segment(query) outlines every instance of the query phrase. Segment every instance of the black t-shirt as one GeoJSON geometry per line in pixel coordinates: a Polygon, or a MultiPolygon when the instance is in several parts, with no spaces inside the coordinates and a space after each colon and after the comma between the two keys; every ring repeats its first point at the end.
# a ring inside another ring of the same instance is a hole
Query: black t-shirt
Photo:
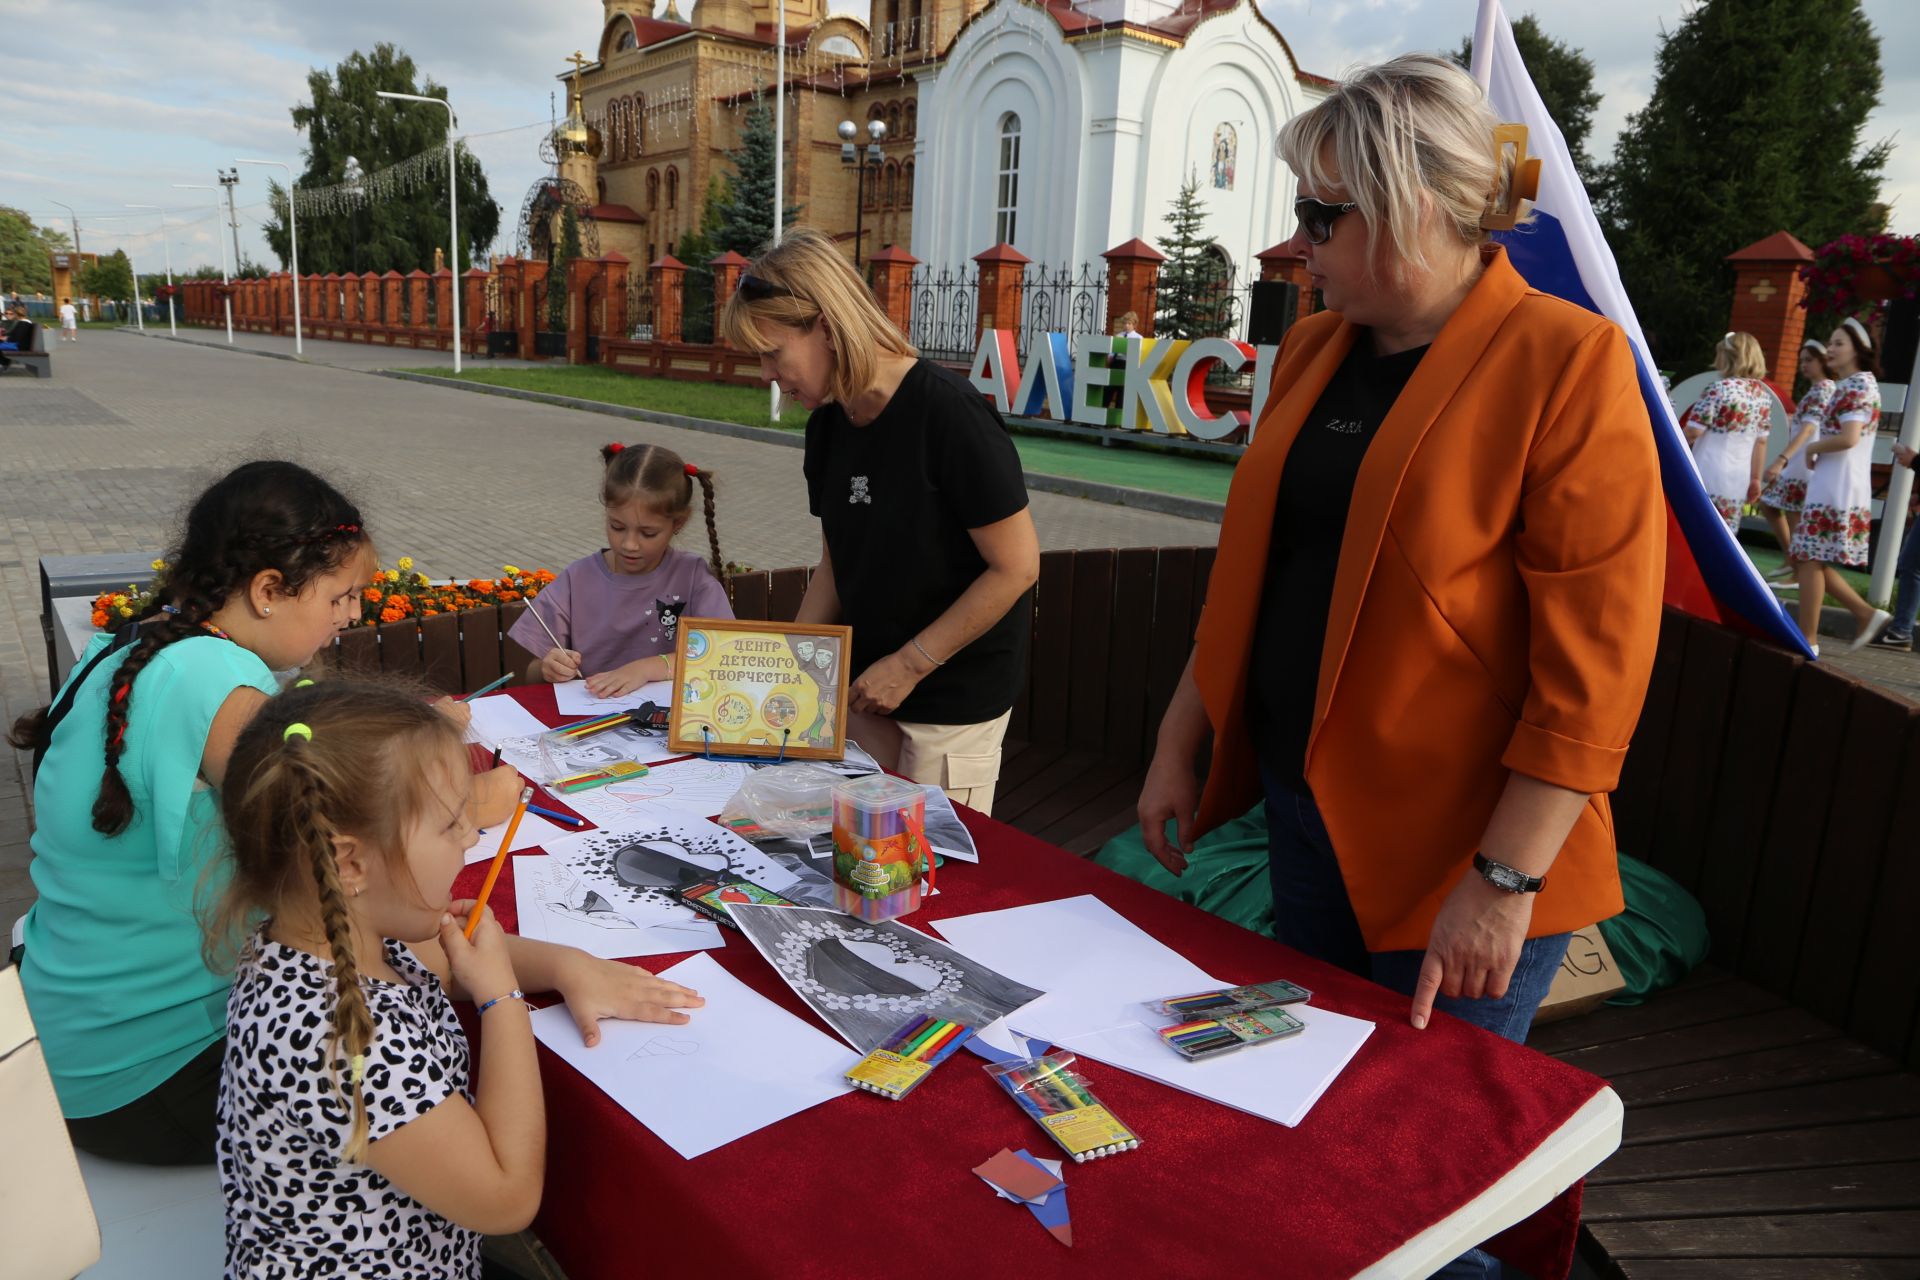
{"type": "MultiPolygon", "coordinates": [[[[813,412],[806,428],[804,463],[811,512],[821,520],[845,623],[853,627],[853,674],[903,647],[946,611],[987,568],[968,531],[1002,521],[1028,507],[1021,462],[999,413],[966,379],[924,358],[915,364],[879,416],[865,427],[855,427],[837,403],[813,412]]],[[[1032,606],[1030,590],[998,622],[925,678],[893,714],[905,722],[971,724],[994,719],[1011,708],[1024,677],[1032,606]]]]}
{"type": "Polygon", "coordinates": [[[1373,353],[1370,331],[1361,329],[1350,351],[1305,419],[1285,461],[1277,501],[1249,685],[1249,726],[1263,769],[1302,791],[1304,758],[1311,729],[1320,665],[1343,536],[1356,477],[1376,432],[1428,348],[1423,346],[1380,358],[1373,353]]]}

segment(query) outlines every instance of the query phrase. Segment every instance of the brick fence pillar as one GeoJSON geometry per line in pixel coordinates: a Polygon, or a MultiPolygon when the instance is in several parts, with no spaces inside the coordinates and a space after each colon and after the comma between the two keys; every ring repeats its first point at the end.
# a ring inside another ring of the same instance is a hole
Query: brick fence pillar
{"type": "Polygon", "coordinates": [[[1758,341],[1767,363],[1767,376],[1782,388],[1791,389],[1797,375],[1798,350],[1804,336],[1807,312],[1800,304],[1807,290],[1798,269],[1813,258],[1810,248],[1783,230],[1727,256],[1726,260],[1734,265],[1736,276],[1728,329],[1752,334],[1758,341]]]}
{"type": "Polygon", "coordinates": [[[1121,317],[1132,311],[1138,319],[1137,330],[1144,336],[1153,336],[1157,303],[1157,276],[1166,256],[1140,238],[1135,238],[1102,254],[1107,264],[1107,301],[1106,332],[1113,333],[1121,317]]]}
{"type": "Polygon", "coordinates": [[[975,342],[988,329],[1017,330],[1020,326],[1025,266],[1032,261],[1009,244],[1000,243],[973,258],[979,268],[975,342]]]}

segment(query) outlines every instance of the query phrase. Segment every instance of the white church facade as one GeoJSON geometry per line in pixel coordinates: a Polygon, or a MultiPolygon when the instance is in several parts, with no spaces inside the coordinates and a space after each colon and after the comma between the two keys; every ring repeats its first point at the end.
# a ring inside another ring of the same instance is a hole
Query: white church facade
{"type": "Polygon", "coordinates": [[[1101,252],[1139,236],[1154,243],[1183,181],[1196,176],[1212,243],[1239,280],[1254,274],[1254,255],[1292,235],[1293,178],[1275,154],[1279,126],[1326,95],[1332,82],[1300,70],[1282,36],[1249,0],[1051,0],[996,0],[969,19],[939,61],[911,71],[919,97],[911,252],[932,267],[957,267],[1002,241],[1049,268],[1099,262],[1101,252]]]}

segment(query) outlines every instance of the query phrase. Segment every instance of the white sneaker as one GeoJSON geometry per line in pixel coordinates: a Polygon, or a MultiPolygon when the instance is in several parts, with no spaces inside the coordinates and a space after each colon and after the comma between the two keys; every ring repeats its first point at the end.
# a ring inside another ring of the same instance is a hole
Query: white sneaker
{"type": "Polygon", "coordinates": [[[1885,610],[1875,610],[1868,623],[1863,626],[1848,646],[1848,652],[1858,651],[1875,639],[1891,620],[1891,614],[1885,610]]]}
{"type": "Polygon", "coordinates": [[[1820,656],[1820,648],[1818,644],[1814,643],[1809,646],[1813,658],[1817,660],[1820,656]]]}

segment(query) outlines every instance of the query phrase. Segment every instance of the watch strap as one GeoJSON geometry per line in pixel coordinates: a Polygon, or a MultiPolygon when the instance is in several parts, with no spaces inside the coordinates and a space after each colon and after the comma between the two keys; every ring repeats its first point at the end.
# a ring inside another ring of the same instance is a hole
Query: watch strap
{"type": "Polygon", "coordinates": [[[1490,884],[1508,893],[1537,893],[1543,889],[1546,878],[1542,876],[1531,876],[1511,866],[1488,859],[1483,853],[1476,851],[1473,857],[1473,868],[1490,884]]]}

